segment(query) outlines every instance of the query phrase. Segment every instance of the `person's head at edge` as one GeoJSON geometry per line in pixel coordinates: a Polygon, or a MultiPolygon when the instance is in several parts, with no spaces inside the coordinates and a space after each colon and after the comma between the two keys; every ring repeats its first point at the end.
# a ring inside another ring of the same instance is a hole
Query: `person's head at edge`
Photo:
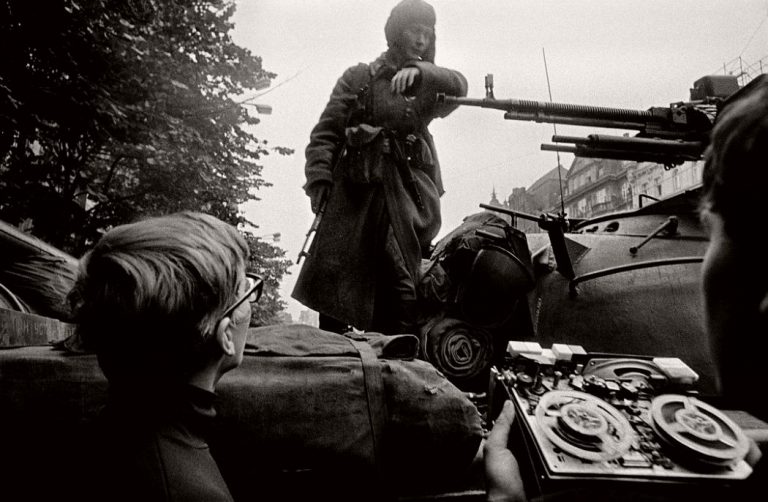
{"type": "Polygon", "coordinates": [[[402,60],[420,59],[434,64],[435,54],[435,29],[436,15],[433,7],[422,0],[402,0],[393,8],[385,25],[385,36],[390,49],[398,52],[402,60]]]}
{"type": "Polygon", "coordinates": [[[768,342],[768,264],[764,254],[766,191],[768,184],[768,79],[764,76],[754,80],[729,99],[719,114],[712,132],[702,179],[703,185],[700,214],[710,239],[702,267],[702,282],[706,327],[713,356],[719,371],[722,392],[725,398],[737,400],[736,405],[751,407],[750,411],[764,419],[768,405],[754,397],[755,357],[763,359],[768,342]]]}
{"type": "Polygon", "coordinates": [[[227,316],[221,316],[245,291],[248,283],[245,276],[248,246],[236,229],[211,216],[199,213],[184,212],[165,216],[150,218],[113,228],[81,259],[77,281],[70,296],[75,312],[79,334],[86,345],[96,351],[101,368],[112,386],[135,387],[189,384],[212,390],[221,375],[241,363],[251,311],[249,301],[244,301],[227,316]]]}

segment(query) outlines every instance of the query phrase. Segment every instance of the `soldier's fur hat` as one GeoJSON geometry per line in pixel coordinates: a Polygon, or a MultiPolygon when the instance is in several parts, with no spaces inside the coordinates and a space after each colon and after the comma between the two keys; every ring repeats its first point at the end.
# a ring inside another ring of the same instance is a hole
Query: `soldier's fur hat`
{"type": "MultiPolygon", "coordinates": [[[[434,30],[436,19],[435,10],[431,5],[422,0],[402,0],[393,8],[385,25],[385,35],[389,47],[393,47],[396,43],[401,34],[408,24],[415,23],[423,24],[430,27],[434,30]]],[[[435,57],[435,39],[434,33],[429,47],[423,56],[423,60],[433,62],[435,57]]]]}

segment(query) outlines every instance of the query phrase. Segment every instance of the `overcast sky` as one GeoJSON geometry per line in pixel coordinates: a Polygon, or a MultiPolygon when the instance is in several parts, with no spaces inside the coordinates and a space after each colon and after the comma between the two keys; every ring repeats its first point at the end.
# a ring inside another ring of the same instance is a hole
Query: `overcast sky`
{"type": "MultiPolygon", "coordinates": [[[[543,56],[545,52],[553,102],[640,109],[687,100],[694,81],[703,76],[731,70],[763,60],[763,72],[768,71],[768,0],[432,0],[436,13],[436,64],[461,71],[469,81],[469,97],[484,98],[484,75],[494,74],[496,97],[549,101],[543,56]]],[[[235,42],[263,58],[264,68],[277,74],[271,89],[255,101],[272,106],[272,115],[262,115],[254,134],[272,144],[293,148],[296,154],[285,158],[274,154],[263,159],[263,177],[274,185],[257,193],[261,200],[243,206],[248,217],[260,225],[259,236],[281,232],[280,245],[294,263],[313,217],[301,187],[304,181],[304,150],[311,130],[327,102],[334,83],[346,68],[358,62],[370,62],[386,49],[383,27],[395,0],[238,0],[234,34],[235,42]]],[[[558,164],[555,152],[542,152],[539,145],[551,142],[552,125],[504,120],[502,111],[465,107],[431,124],[441,164],[446,192],[442,199],[443,221],[441,236],[458,226],[463,218],[480,210],[478,204],[487,203],[494,188],[501,200],[516,187],[527,187],[558,164]]],[[[295,321],[303,307],[289,297],[299,268],[293,265],[280,290],[295,321]]],[[[595,129],[559,126],[557,133],[584,136],[595,129]]],[[[573,155],[561,154],[561,164],[569,168],[573,155]]]]}

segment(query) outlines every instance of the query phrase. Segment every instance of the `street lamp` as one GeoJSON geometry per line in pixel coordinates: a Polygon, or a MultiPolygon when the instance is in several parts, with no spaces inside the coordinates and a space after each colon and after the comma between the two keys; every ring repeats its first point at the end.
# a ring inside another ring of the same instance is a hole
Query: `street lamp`
{"type": "MultiPolygon", "coordinates": [[[[258,103],[252,103],[248,102],[257,98],[263,94],[263,93],[255,96],[244,101],[242,104],[252,106],[256,109],[257,113],[264,115],[270,115],[272,112],[272,106],[270,105],[258,103]]],[[[265,77],[257,80],[251,89],[258,90],[263,90],[269,88],[271,85],[271,79],[265,77]]]]}

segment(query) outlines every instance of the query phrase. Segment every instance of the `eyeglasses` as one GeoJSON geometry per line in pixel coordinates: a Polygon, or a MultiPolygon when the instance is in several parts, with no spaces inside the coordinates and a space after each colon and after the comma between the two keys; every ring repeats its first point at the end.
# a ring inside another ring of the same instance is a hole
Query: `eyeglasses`
{"type": "Polygon", "coordinates": [[[236,308],[242,304],[246,300],[253,304],[254,303],[258,302],[262,295],[264,283],[263,279],[258,275],[250,273],[245,273],[248,284],[246,293],[241,297],[231,306],[225,310],[221,317],[227,317],[233,313],[236,308]]]}

